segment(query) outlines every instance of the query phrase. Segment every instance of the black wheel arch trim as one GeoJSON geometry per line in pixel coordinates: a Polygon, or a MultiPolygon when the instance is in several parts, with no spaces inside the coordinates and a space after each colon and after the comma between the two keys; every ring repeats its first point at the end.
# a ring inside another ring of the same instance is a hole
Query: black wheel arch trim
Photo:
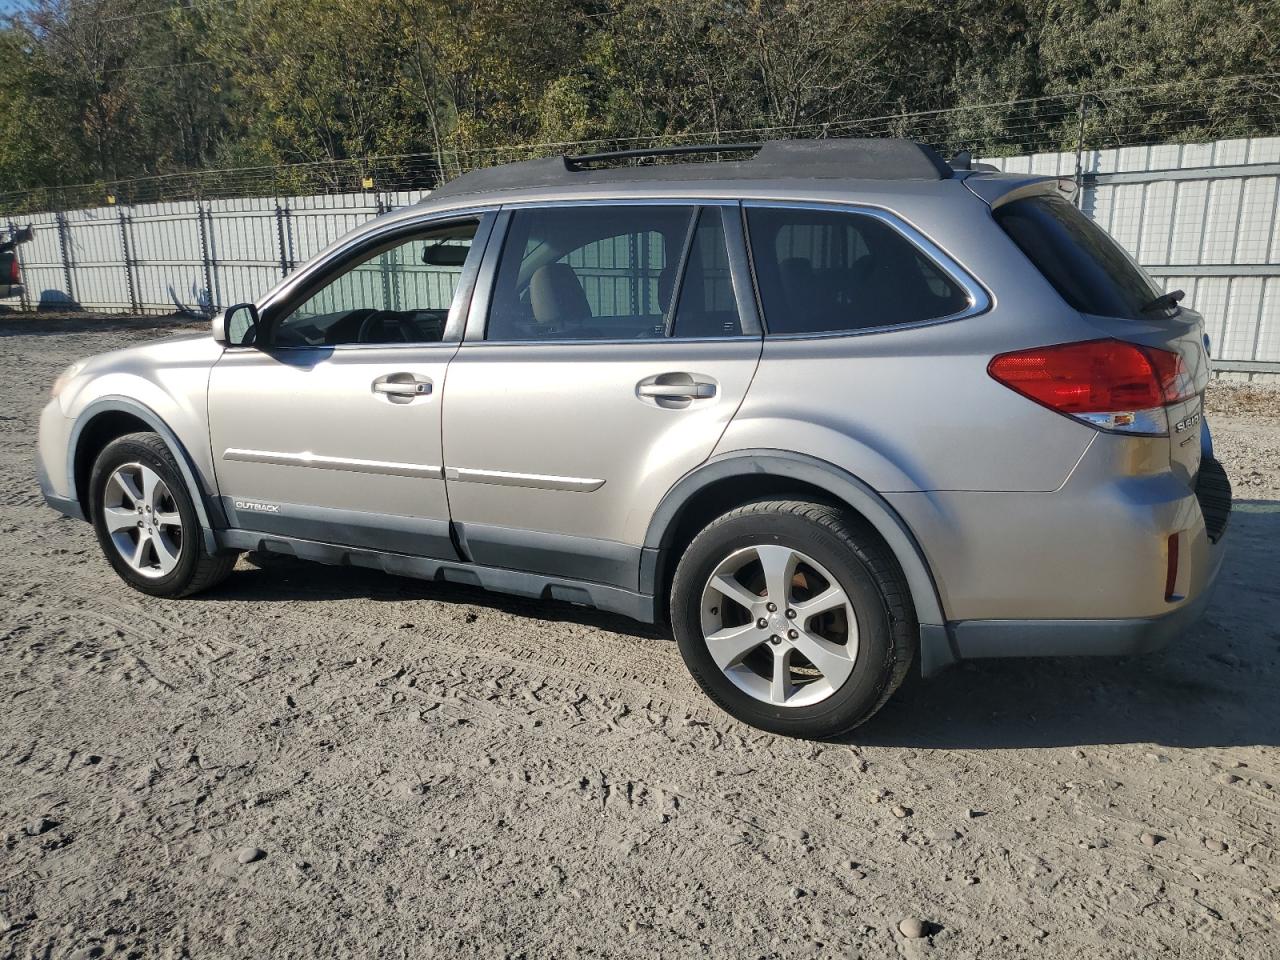
{"type": "MultiPolygon", "coordinates": [[[[88,491],[78,491],[76,480],[76,459],[83,431],[99,415],[110,412],[128,413],[144,422],[159,435],[174,454],[196,510],[206,548],[211,554],[218,549],[212,518],[218,519],[221,528],[226,525],[220,506],[211,492],[206,491],[189,453],[176,434],[158,414],[140,402],[123,396],[105,396],[89,404],[78,416],[69,438],[67,465],[69,489],[80,498],[87,495],[88,491]]],[[[86,519],[91,515],[88,509],[83,509],[86,519]]]]}
{"type": "Polygon", "coordinates": [[[922,548],[910,528],[887,501],[860,479],[836,465],[808,455],[768,448],[733,451],[710,459],[677,482],[659,504],[652,517],[645,538],[640,587],[643,593],[657,595],[661,555],[671,547],[681,513],[693,496],[713,483],[732,478],[763,475],[795,479],[819,488],[851,506],[876,529],[898,561],[907,580],[921,631],[921,665],[927,675],[957,659],[948,631],[939,592],[922,548]]]}

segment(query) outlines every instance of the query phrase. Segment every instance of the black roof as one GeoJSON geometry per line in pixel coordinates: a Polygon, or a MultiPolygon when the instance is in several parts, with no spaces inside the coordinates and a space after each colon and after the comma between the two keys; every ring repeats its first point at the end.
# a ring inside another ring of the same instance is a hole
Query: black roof
{"type": "Polygon", "coordinates": [[[755,144],[701,145],[694,147],[625,151],[576,157],[564,156],[518,162],[476,170],[440,186],[430,195],[430,199],[492,191],[587,184],[666,181],[855,179],[874,180],[941,180],[953,177],[953,170],[930,146],[902,139],[866,139],[781,140],[755,144]],[[749,159],[602,167],[597,164],[634,158],[699,153],[740,153],[754,151],[749,159]]]}

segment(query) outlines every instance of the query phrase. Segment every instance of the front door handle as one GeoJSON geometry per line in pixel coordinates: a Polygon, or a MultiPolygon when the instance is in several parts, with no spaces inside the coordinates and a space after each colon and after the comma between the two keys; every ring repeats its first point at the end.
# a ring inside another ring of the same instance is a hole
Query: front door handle
{"type": "Polygon", "coordinates": [[[709,377],[682,372],[655,375],[644,379],[637,384],[636,394],[641,400],[650,401],[661,407],[679,409],[687,406],[694,401],[713,398],[717,395],[717,384],[709,377]]]}
{"type": "Polygon", "coordinates": [[[380,376],[371,383],[372,393],[385,397],[389,402],[402,404],[410,402],[421,397],[431,396],[433,386],[432,381],[426,377],[406,372],[400,372],[380,376]]]}

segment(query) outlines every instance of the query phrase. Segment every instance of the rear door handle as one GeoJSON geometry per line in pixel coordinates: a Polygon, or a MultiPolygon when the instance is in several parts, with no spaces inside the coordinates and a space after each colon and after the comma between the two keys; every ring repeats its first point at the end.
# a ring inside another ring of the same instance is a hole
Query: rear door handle
{"type": "Polygon", "coordinates": [[[372,381],[371,388],[374,394],[383,396],[393,403],[406,403],[418,398],[429,396],[432,392],[433,384],[429,378],[406,372],[400,372],[381,376],[372,381]]]}
{"type": "Polygon", "coordinates": [[[682,372],[660,374],[645,378],[637,384],[636,391],[637,397],[644,401],[649,401],[666,408],[682,408],[697,400],[713,398],[717,395],[717,384],[709,377],[682,372]]]}
{"type": "Polygon", "coordinates": [[[715,397],[716,392],[715,384],[707,383],[676,384],[642,383],[638,387],[638,395],[642,397],[690,400],[715,397]]]}

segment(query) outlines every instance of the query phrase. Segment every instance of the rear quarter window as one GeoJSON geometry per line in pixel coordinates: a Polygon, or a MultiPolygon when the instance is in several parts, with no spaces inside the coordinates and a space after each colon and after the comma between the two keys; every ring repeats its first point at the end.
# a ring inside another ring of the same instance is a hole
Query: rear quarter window
{"type": "Polygon", "coordinates": [[[1068,304],[1083,313],[1122,318],[1139,318],[1148,304],[1162,293],[1161,289],[1111,236],[1087,218],[1066,199],[1057,195],[1039,195],[1009,202],[996,208],[994,215],[997,222],[1068,304]]]}
{"type": "Polygon", "coordinates": [[[747,216],[753,267],[769,334],[777,335],[846,332],[925,322],[958,314],[970,305],[969,295],[918,247],[881,218],[857,213],[782,207],[748,207],[747,216]]]}

